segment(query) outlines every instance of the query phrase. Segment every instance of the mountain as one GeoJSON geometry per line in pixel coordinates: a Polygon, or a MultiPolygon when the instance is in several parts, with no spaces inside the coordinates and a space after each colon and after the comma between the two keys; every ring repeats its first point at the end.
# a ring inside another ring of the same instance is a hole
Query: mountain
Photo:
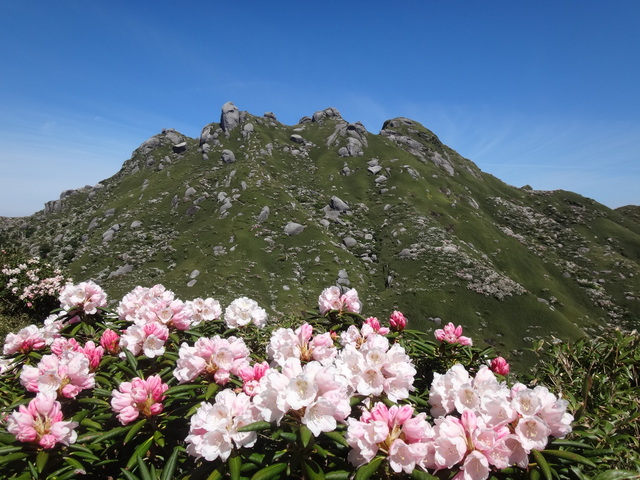
{"type": "Polygon", "coordinates": [[[322,289],[335,284],[357,289],[368,314],[385,318],[395,309],[403,311],[415,328],[429,330],[449,321],[464,325],[466,332],[511,356],[522,355],[535,339],[570,339],[611,324],[632,328],[640,324],[640,216],[638,206],[614,210],[569,191],[539,191],[506,185],[445,145],[431,131],[411,119],[397,118],[386,121],[378,135],[368,132],[360,122],[348,123],[335,108],[321,110],[291,126],[280,123],[272,112],[256,117],[228,103],[223,106],[219,123],[206,124],[199,139],[190,138],[174,130],[164,130],[141,144],[115,175],[94,186],[68,191],[30,217],[0,221],[0,243],[27,247],[32,253],[63,265],[76,281],[95,279],[116,299],[137,285],[163,284],[185,299],[211,295],[225,305],[238,296],[251,296],[276,317],[314,306],[322,289]]]}

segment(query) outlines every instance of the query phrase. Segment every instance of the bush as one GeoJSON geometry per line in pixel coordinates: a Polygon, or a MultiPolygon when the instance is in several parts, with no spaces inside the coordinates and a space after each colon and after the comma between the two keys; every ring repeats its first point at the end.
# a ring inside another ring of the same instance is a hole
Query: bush
{"type": "MultiPolygon", "coordinates": [[[[64,287],[71,279],[64,277],[61,270],[48,263],[42,261],[37,257],[31,257],[16,249],[1,249],[0,254],[0,316],[14,320],[26,318],[37,321],[45,317],[54,309],[59,307],[58,296],[64,287]]],[[[0,338],[4,338],[5,332],[0,330],[0,338]]]]}
{"type": "Polygon", "coordinates": [[[323,291],[319,299],[319,309],[302,318],[267,319],[266,312],[246,296],[234,301],[224,311],[215,299],[180,300],[162,286],[138,287],[124,297],[114,312],[106,310],[106,297],[96,284],[88,282],[67,286],[60,295],[62,309],[39,326],[33,325],[6,337],[0,377],[0,468],[2,478],[63,479],[85,474],[95,478],[153,479],[239,479],[304,478],[312,479],[449,478],[478,480],[488,478],[588,478],[592,471],[613,479],[631,478],[632,472],[612,472],[594,452],[590,435],[573,441],[559,440],[572,430],[568,403],[537,382],[529,387],[513,379],[503,358],[494,359],[490,349],[479,350],[452,323],[431,335],[407,329],[407,320],[397,311],[390,315],[388,328],[375,318],[363,318],[357,294],[353,289],[343,294],[336,286],[323,291]]]}
{"type": "MultiPolygon", "coordinates": [[[[534,370],[533,384],[539,383],[551,386],[569,401],[571,410],[575,411],[576,425],[568,439],[580,442],[580,452],[588,458],[597,457],[601,464],[620,469],[634,470],[640,476],[640,337],[637,331],[627,331],[607,327],[600,335],[582,339],[570,344],[561,343],[553,345],[546,351],[541,343],[536,349],[540,354],[540,361],[534,370]]],[[[589,473],[598,473],[596,468],[589,473]]]]}

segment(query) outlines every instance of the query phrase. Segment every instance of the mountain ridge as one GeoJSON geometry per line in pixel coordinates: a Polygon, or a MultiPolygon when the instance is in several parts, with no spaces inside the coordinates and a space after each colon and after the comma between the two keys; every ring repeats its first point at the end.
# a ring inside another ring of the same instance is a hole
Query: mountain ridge
{"type": "Polygon", "coordinates": [[[321,289],[334,284],[358,290],[368,313],[384,316],[399,308],[421,329],[430,329],[443,322],[461,323],[479,338],[513,355],[523,355],[534,340],[570,339],[612,323],[635,328],[640,314],[640,224],[637,206],[613,210],[590,199],[563,190],[543,191],[508,186],[441,142],[435,134],[414,120],[399,117],[385,121],[379,134],[369,133],[361,123],[345,121],[335,107],[321,110],[291,126],[280,123],[272,112],[257,117],[228,103],[222,107],[220,121],[205,125],[198,140],[168,128],[139,145],[116,174],[94,186],[65,192],[34,215],[0,222],[0,243],[20,245],[45,258],[65,265],[77,280],[92,278],[107,287],[115,298],[138,284],[162,283],[184,297],[207,295],[228,302],[241,295],[252,296],[275,316],[314,305],[321,289]]]}

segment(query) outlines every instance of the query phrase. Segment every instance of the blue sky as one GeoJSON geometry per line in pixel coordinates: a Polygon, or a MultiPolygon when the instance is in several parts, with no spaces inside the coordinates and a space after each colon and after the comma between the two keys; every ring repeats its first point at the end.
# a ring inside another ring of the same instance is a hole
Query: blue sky
{"type": "Polygon", "coordinates": [[[378,133],[385,120],[401,115],[418,121],[483,170],[515,186],[575,191],[613,208],[640,202],[640,4],[637,0],[541,0],[526,2],[507,0],[303,1],[183,2],[155,1],[59,1],[0,2],[0,216],[31,215],[65,190],[95,184],[116,173],[135,148],[166,127],[196,138],[205,124],[219,120],[220,108],[227,100],[257,116],[272,110],[281,122],[293,125],[303,116],[328,107],[336,107],[347,121],[362,121],[370,132],[378,133]]]}

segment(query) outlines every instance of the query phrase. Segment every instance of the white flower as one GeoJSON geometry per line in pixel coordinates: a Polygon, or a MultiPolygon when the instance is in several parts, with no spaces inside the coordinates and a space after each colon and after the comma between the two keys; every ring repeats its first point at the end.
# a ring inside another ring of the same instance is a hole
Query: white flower
{"type": "Polygon", "coordinates": [[[230,328],[235,328],[245,326],[252,323],[261,329],[267,322],[267,315],[265,310],[258,306],[257,302],[246,297],[240,297],[232,302],[226,309],[225,312],[224,317],[226,325],[230,328]]]}

